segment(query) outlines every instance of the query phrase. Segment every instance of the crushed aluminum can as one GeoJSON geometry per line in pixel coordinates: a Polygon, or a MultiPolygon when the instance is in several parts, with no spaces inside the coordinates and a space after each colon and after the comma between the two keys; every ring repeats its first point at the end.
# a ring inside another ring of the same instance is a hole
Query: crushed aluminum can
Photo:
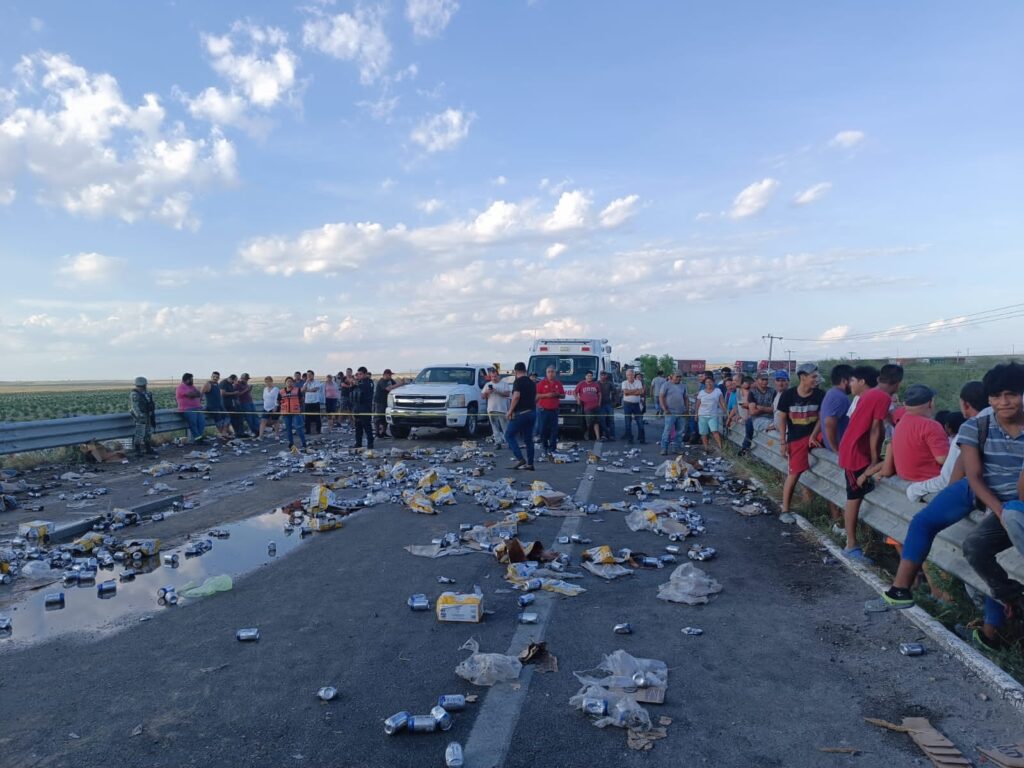
{"type": "Polygon", "coordinates": [[[716,554],[716,550],[712,547],[701,547],[698,545],[694,545],[688,552],[688,556],[691,560],[702,561],[712,560],[716,554]]]}
{"type": "Polygon", "coordinates": [[[457,742],[450,742],[446,748],[445,753],[445,764],[446,768],[464,768],[464,755],[461,745],[457,742]]]}
{"type": "Polygon", "coordinates": [[[99,583],[97,586],[97,593],[99,597],[108,596],[113,596],[117,590],[117,582],[113,580],[109,580],[99,583]]]}
{"type": "Polygon", "coordinates": [[[466,707],[466,699],[464,695],[458,694],[447,694],[438,697],[437,706],[441,707],[450,712],[463,711],[466,707]]]}
{"type": "Polygon", "coordinates": [[[534,603],[536,599],[536,595],[528,593],[518,597],[517,602],[519,606],[524,608],[534,603]]]}
{"type": "Polygon", "coordinates": [[[413,594],[408,600],[407,603],[411,610],[416,611],[430,611],[430,602],[425,594],[413,594]]]}
{"type": "Polygon", "coordinates": [[[664,567],[663,562],[657,557],[644,556],[640,558],[639,563],[640,566],[646,568],[660,568],[664,567]]]}
{"type": "Polygon", "coordinates": [[[410,732],[421,733],[428,733],[435,732],[438,728],[438,721],[431,715],[408,715],[406,727],[410,732]]]}
{"type": "Polygon", "coordinates": [[[455,584],[456,580],[452,578],[443,576],[437,577],[437,582],[441,584],[455,584]]]}
{"type": "Polygon", "coordinates": [[[260,634],[259,629],[255,627],[245,628],[237,630],[236,635],[236,640],[243,642],[257,642],[260,638],[260,634]]]}
{"type": "Polygon", "coordinates": [[[179,558],[178,554],[174,553],[165,553],[162,558],[163,566],[176,567],[179,565],[179,558]]]}
{"type": "Polygon", "coordinates": [[[324,686],[319,689],[316,694],[319,699],[325,702],[333,701],[336,698],[338,693],[336,688],[332,686],[324,686]]]}
{"type": "Polygon", "coordinates": [[[571,539],[569,536],[562,535],[557,537],[557,543],[562,545],[570,543],[571,539]]]}
{"type": "Polygon", "coordinates": [[[632,683],[638,688],[647,688],[650,684],[650,682],[646,675],[642,672],[637,672],[632,675],[632,683]]]}
{"type": "Polygon", "coordinates": [[[682,634],[690,636],[698,636],[703,634],[703,630],[699,628],[693,627],[685,627],[681,630],[682,634]]]}
{"type": "Polygon", "coordinates": [[[460,523],[459,528],[460,532],[470,532],[473,528],[473,523],[460,523]]]}
{"type": "Polygon", "coordinates": [[[44,608],[51,610],[58,610],[64,608],[65,604],[65,594],[62,592],[57,592],[55,593],[50,593],[45,595],[44,600],[44,608]]]}
{"type": "Polygon", "coordinates": [[[670,554],[676,555],[680,553],[680,547],[673,545],[669,545],[665,547],[665,551],[670,554]]]}
{"type": "Polygon", "coordinates": [[[0,633],[8,633],[12,632],[13,628],[13,622],[11,618],[7,616],[0,616],[0,633]]]}
{"type": "Polygon", "coordinates": [[[436,720],[438,728],[443,731],[447,731],[451,729],[454,721],[452,715],[444,708],[438,705],[433,707],[430,712],[430,715],[436,720]]]}
{"type": "Polygon", "coordinates": [[[119,576],[120,581],[125,582],[134,580],[136,576],[136,571],[133,569],[125,569],[119,576]]]}
{"type": "Polygon", "coordinates": [[[543,586],[543,581],[538,578],[533,579],[529,579],[524,583],[522,588],[527,591],[533,591],[540,590],[543,586]]]}
{"type": "Polygon", "coordinates": [[[579,544],[590,543],[590,539],[588,539],[579,534],[574,534],[569,537],[570,542],[575,544],[579,544]]]}
{"type": "Polygon", "coordinates": [[[277,549],[275,541],[269,541],[267,547],[268,555],[272,556],[276,554],[277,549]]]}
{"type": "Polygon", "coordinates": [[[96,570],[83,570],[78,572],[77,582],[79,586],[84,586],[95,583],[96,574],[96,570]]]}
{"type": "Polygon", "coordinates": [[[633,628],[632,624],[627,622],[628,623],[624,623],[616,624],[613,628],[613,632],[617,634],[633,634],[633,628]]]}
{"type": "Polygon", "coordinates": [[[899,651],[902,655],[909,656],[920,656],[925,654],[925,647],[919,643],[901,643],[899,646],[899,651]]]}
{"type": "Polygon", "coordinates": [[[558,560],[555,560],[548,563],[547,566],[548,569],[557,572],[564,572],[565,568],[564,564],[558,560]]]}
{"type": "Polygon", "coordinates": [[[411,717],[408,711],[401,711],[396,713],[384,720],[384,732],[388,735],[392,735],[406,728],[411,717]]]}
{"type": "Polygon", "coordinates": [[[582,702],[582,710],[586,713],[592,715],[603,716],[608,714],[608,704],[607,700],[594,697],[585,697],[582,702]]]}
{"type": "Polygon", "coordinates": [[[537,624],[539,620],[539,614],[534,612],[523,612],[519,614],[519,623],[524,624],[537,624]]]}

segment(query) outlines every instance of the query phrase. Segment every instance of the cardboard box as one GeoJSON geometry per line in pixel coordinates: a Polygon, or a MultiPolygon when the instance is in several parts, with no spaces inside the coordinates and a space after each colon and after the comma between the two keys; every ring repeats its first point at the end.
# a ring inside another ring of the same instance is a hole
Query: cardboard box
{"type": "Polygon", "coordinates": [[[55,527],[52,521],[34,520],[19,525],[18,531],[20,536],[32,539],[43,539],[53,534],[55,527]]]}
{"type": "Polygon", "coordinates": [[[483,616],[483,595],[474,593],[468,594],[449,592],[443,592],[436,601],[436,615],[438,620],[444,622],[479,623],[483,616]]]}

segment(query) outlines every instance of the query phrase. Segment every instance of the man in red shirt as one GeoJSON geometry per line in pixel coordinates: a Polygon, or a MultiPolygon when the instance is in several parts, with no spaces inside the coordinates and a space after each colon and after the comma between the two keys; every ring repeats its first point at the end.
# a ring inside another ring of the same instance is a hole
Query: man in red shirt
{"type": "Polygon", "coordinates": [[[540,423],[539,433],[541,440],[542,451],[552,452],[556,450],[558,437],[558,417],[560,400],[566,395],[562,384],[556,377],[556,371],[554,366],[547,366],[545,378],[539,381],[536,386],[537,415],[540,423]]]}
{"type": "Polygon", "coordinates": [[[601,440],[600,419],[599,410],[602,404],[600,385],[595,381],[593,372],[588,371],[583,382],[577,385],[575,392],[576,400],[580,405],[584,422],[584,436],[588,436],[592,429],[596,440],[601,440]]]}
{"type": "Polygon", "coordinates": [[[864,497],[874,487],[870,477],[881,469],[880,458],[892,397],[898,390],[903,377],[903,369],[900,365],[890,364],[882,367],[880,372],[870,366],[856,366],[850,377],[851,390],[857,397],[849,423],[839,445],[839,466],[845,470],[847,499],[844,516],[847,544],[845,551],[849,557],[870,564],[857,543],[857,525],[861,503],[864,497]]]}
{"type": "Polygon", "coordinates": [[[895,427],[891,446],[881,476],[895,475],[909,482],[923,482],[939,476],[949,451],[949,440],[942,425],[934,419],[934,403],[935,391],[923,384],[916,384],[907,388],[902,417],[895,427]]]}

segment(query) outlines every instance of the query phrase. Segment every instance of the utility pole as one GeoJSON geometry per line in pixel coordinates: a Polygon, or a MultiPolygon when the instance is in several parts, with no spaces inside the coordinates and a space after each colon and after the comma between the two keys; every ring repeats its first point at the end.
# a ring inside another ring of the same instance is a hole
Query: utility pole
{"type": "Polygon", "coordinates": [[[782,341],[784,337],[776,336],[770,333],[761,337],[769,340],[769,351],[768,360],[769,368],[771,368],[772,362],[773,348],[773,344],[774,340],[782,341]]]}
{"type": "Polygon", "coordinates": [[[786,349],[785,351],[787,355],[787,370],[791,372],[792,366],[792,350],[786,349]]]}

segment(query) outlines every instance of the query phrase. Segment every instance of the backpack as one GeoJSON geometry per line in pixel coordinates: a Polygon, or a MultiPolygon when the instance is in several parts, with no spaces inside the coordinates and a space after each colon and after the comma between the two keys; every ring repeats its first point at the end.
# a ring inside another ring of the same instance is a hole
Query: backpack
{"type": "MultiPolygon", "coordinates": [[[[978,417],[977,423],[978,431],[978,445],[979,457],[984,465],[984,447],[988,437],[991,415],[986,415],[982,417],[978,417]]],[[[986,505],[975,494],[974,508],[981,511],[986,511],[986,505]]]]}

